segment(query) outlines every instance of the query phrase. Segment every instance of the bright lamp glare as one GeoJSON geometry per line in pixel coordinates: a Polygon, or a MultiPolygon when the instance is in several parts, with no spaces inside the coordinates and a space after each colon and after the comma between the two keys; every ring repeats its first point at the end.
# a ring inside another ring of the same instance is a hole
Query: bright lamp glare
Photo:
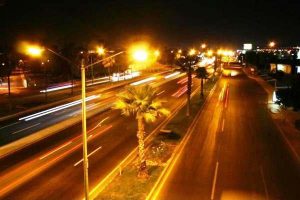
{"type": "Polygon", "coordinates": [[[28,46],[27,49],[27,53],[32,56],[34,57],[38,57],[41,56],[41,55],[43,51],[44,50],[40,47],[36,46],[28,46]]]}
{"type": "Polygon", "coordinates": [[[148,53],[144,50],[138,50],[134,52],[133,57],[136,61],[140,61],[141,62],[146,61],[148,57],[148,53]]]}

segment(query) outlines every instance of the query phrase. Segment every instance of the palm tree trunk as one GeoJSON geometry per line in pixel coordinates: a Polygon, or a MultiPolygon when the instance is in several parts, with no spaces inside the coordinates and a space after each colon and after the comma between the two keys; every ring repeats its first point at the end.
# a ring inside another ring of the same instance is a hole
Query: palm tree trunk
{"type": "Polygon", "coordinates": [[[204,95],[203,88],[204,90],[203,85],[203,78],[201,78],[201,95],[200,93],[201,97],[202,99],[204,95]]]}
{"type": "Polygon", "coordinates": [[[137,118],[138,122],[138,130],[137,134],[138,140],[139,160],[140,166],[139,165],[138,176],[140,178],[147,178],[149,176],[146,164],[145,154],[144,133],[144,122],[143,117],[139,117],[137,118]]]}

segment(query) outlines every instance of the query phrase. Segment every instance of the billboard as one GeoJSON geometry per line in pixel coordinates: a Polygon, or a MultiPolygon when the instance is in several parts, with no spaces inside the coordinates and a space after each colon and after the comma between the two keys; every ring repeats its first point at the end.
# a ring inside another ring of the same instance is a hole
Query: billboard
{"type": "Polygon", "coordinates": [[[252,50],[252,44],[250,43],[245,43],[247,44],[243,44],[243,49],[246,50],[252,50]]]}

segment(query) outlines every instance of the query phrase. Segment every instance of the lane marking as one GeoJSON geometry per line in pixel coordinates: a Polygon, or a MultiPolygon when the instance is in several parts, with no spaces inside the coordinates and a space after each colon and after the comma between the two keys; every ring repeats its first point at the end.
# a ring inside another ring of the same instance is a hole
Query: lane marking
{"type": "Polygon", "coordinates": [[[31,126],[25,128],[14,132],[10,134],[15,134],[23,131],[31,128],[36,126],[40,124],[41,123],[36,123],[38,124],[35,124],[31,126]]]}
{"type": "Polygon", "coordinates": [[[8,127],[19,123],[21,122],[16,122],[5,126],[0,127],[0,130],[8,127]]]}
{"type": "Polygon", "coordinates": [[[225,107],[226,109],[228,105],[229,93],[229,87],[227,84],[226,97],[225,107]]]}
{"type": "Polygon", "coordinates": [[[222,132],[224,132],[225,119],[223,119],[222,124],[222,132]]]}
{"type": "Polygon", "coordinates": [[[265,180],[264,171],[263,173],[263,168],[264,167],[260,166],[260,172],[261,174],[264,187],[266,198],[266,200],[269,200],[269,195],[266,182],[265,180]]]}
{"type": "MultiPolygon", "coordinates": [[[[23,183],[30,178],[35,175],[46,169],[48,167],[52,165],[56,162],[63,158],[72,152],[80,147],[82,147],[82,142],[67,150],[60,155],[46,162],[42,163],[42,165],[37,167],[33,169],[23,176],[18,178],[17,180],[14,180],[7,185],[3,187],[0,188],[0,196],[1,196],[14,188],[18,185],[23,183]]],[[[113,126],[108,126],[108,127],[104,129],[98,133],[93,136],[96,136],[110,129],[113,126]]],[[[77,138],[81,136],[80,134],[79,136],[75,138],[77,138]]]]}
{"type": "Polygon", "coordinates": [[[209,199],[214,200],[215,190],[217,180],[218,170],[219,162],[216,162],[216,164],[214,176],[212,188],[211,197],[211,198],[209,199]]]}
{"type": "MultiPolygon", "coordinates": [[[[99,147],[93,151],[89,154],[88,155],[87,157],[89,157],[95,153],[103,147],[101,146],[99,147]]],[[[83,163],[83,159],[81,159],[81,160],[74,164],[73,166],[75,167],[81,163],[82,161],[83,163]]]]}
{"type": "Polygon", "coordinates": [[[72,141],[70,141],[62,145],[54,150],[39,158],[39,160],[41,160],[56,152],[61,149],[72,143],[72,141]]]}

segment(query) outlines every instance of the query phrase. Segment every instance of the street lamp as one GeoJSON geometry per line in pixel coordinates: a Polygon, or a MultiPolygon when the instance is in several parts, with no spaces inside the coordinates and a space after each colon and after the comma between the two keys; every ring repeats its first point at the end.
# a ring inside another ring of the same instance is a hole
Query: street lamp
{"type": "Polygon", "coordinates": [[[148,56],[148,52],[147,51],[143,49],[139,49],[139,50],[134,51],[133,55],[133,59],[139,62],[143,62],[147,60],[148,56]]]}
{"type": "Polygon", "coordinates": [[[192,56],[196,54],[196,50],[195,49],[191,49],[188,54],[190,55],[188,56],[192,56]]]}
{"type": "Polygon", "coordinates": [[[270,49],[271,48],[275,47],[276,43],[273,41],[272,40],[269,44],[270,49]]]}
{"type": "MultiPolygon", "coordinates": [[[[82,102],[82,128],[83,136],[82,134],[83,140],[83,162],[84,178],[84,182],[85,200],[89,200],[89,191],[88,170],[88,164],[87,145],[87,141],[86,120],[86,100],[85,102],[86,97],[85,78],[85,70],[89,67],[91,67],[106,60],[110,59],[118,55],[125,53],[125,51],[121,51],[121,52],[115,54],[111,56],[105,58],[86,66],[84,64],[84,59],[81,60],[81,76],[82,94],[82,98],[81,96],[82,102]]],[[[138,61],[145,61],[147,58],[147,52],[143,50],[138,50],[140,51],[135,51],[133,54],[134,59],[138,61]]]]}
{"type": "MultiPolygon", "coordinates": [[[[25,53],[30,56],[36,58],[40,58],[42,55],[44,51],[44,48],[41,47],[37,45],[30,45],[26,46],[26,48],[25,53]]],[[[42,67],[43,65],[44,70],[45,86],[45,102],[47,102],[47,92],[48,84],[47,71],[46,67],[45,62],[41,62],[42,67]]]]}
{"type": "Polygon", "coordinates": [[[205,49],[207,46],[204,42],[201,46],[202,49],[205,49]]]}
{"type": "Polygon", "coordinates": [[[192,80],[192,59],[194,55],[195,57],[196,51],[195,49],[191,49],[190,51],[189,49],[188,55],[187,68],[188,66],[187,75],[188,79],[187,84],[187,107],[186,116],[190,116],[190,101],[192,80]]]}
{"type": "Polygon", "coordinates": [[[98,55],[102,55],[101,56],[105,54],[105,50],[104,47],[97,47],[97,51],[98,55]]]}

